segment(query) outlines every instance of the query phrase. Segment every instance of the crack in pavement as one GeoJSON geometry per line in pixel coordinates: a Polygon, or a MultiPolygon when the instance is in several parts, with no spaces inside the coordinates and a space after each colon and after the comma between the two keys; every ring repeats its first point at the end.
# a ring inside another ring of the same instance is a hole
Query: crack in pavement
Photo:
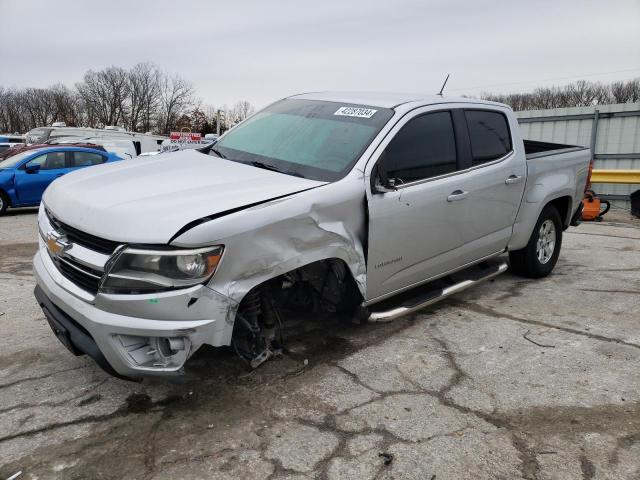
{"type": "MultiPolygon", "coordinates": [[[[435,398],[443,405],[454,409],[462,413],[472,415],[509,434],[513,447],[517,451],[523,478],[537,480],[541,468],[535,455],[542,454],[527,444],[525,425],[506,413],[497,413],[497,403],[494,398],[493,412],[485,413],[456,403],[451,397],[452,390],[465,382],[470,382],[472,389],[479,389],[472,378],[459,364],[454,350],[434,324],[436,334],[428,335],[438,346],[452,373],[445,385],[437,390],[427,389],[418,384],[395,365],[396,369],[411,388],[384,392],[370,386],[354,372],[331,360],[323,362],[338,369],[362,387],[379,396],[350,408],[340,413],[327,413],[321,422],[292,417],[291,421],[310,426],[335,435],[338,440],[336,447],[312,467],[320,479],[327,479],[332,460],[340,457],[353,460],[356,456],[347,451],[348,442],[357,435],[372,433],[380,435],[382,439],[375,448],[386,452],[393,444],[411,444],[427,442],[439,437],[455,435],[461,431],[442,433],[414,442],[399,437],[380,425],[374,428],[342,429],[337,426],[337,418],[370,403],[382,401],[389,397],[404,394],[424,394],[435,398]]],[[[188,455],[171,461],[156,461],[159,436],[157,435],[163,420],[161,415],[149,429],[145,426],[143,453],[145,477],[153,476],[162,466],[175,463],[203,460],[225,454],[224,449],[214,453],[192,457],[188,455]]],[[[519,322],[543,326],[602,340],[640,348],[640,346],[574,329],[556,326],[533,320],[524,319],[463,302],[458,302],[463,307],[496,317],[502,317],[519,322]]],[[[49,430],[76,424],[107,421],[114,418],[134,413],[122,408],[109,414],[83,417],[74,421],[60,423],[14,435],[0,438],[0,443],[22,436],[34,435],[49,430]]],[[[268,445],[264,439],[259,450],[252,448],[235,448],[229,450],[258,452],[263,460],[275,468],[270,478],[298,473],[283,467],[277,459],[268,459],[263,455],[268,445]]],[[[113,436],[101,434],[98,442],[93,441],[76,452],[80,452],[99,444],[108,445],[113,436]]],[[[620,448],[626,448],[637,440],[631,435],[619,440],[620,448]]],[[[85,367],[81,367],[50,373],[42,377],[33,377],[13,382],[14,384],[85,367]]],[[[384,336],[369,344],[362,345],[363,349],[384,342],[389,336],[384,336]]],[[[289,381],[286,373],[274,381],[285,387],[289,381]]],[[[401,332],[415,323],[408,321],[399,328],[392,333],[401,332]]],[[[379,477],[389,470],[381,464],[375,476],[379,477]]],[[[484,431],[480,427],[467,425],[463,430],[484,431]]],[[[307,375],[315,367],[307,367],[301,374],[307,375]]],[[[142,412],[158,413],[163,410],[155,409],[142,412]]],[[[262,387],[258,385],[249,391],[262,387]]],[[[65,458],[71,454],[61,455],[65,458]]]]}
{"type": "Polygon", "coordinates": [[[599,289],[581,288],[580,291],[590,292],[603,293],[612,293],[631,294],[640,295],[640,291],[636,290],[619,290],[609,289],[611,290],[603,289],[599,289]]]}
{"type": "Polygon", "coordinates": [[[616,446],[609,459],[609,463],[613,465],[617,464],[619,461],[619,451],[622,449],[628,448],[632,446],[636,443],[640,443],[640,432],[636,433],[619,438],[616,441],[616,446]]]}
{"type": "Polygon", "coordinates": [[[531,449],[523,438],[512,432],[511,438],[511,442],[514,448],[518,451],[518,455],[521,462],[520,469],[522,477],[528,480],[538,480],[541,467],[539,461],[538,461],[536,452],[531,449]]]}
{"type": "Polygon", "coordinates": [[[97,388],[104,384],[109,379],[107,378],[91,386],[85,387],[85,391],[79,393],[69,398],[58,401],[45,401],[37,403],[22,403],[1,409],[0,410],[0,415],[17,410],[25,410],[30,408],[45,407],[59,407],[74,401],[91,393],[89,397],[84,400],[79,402],[76,406],[85,406],[100,400],[101,397],[92,392],[97,388]]]}
{"type": "Polygon", "coordinates": [[[451,304],[470,311],[499,319],[505,319],[527,324],[545,327],[561,331],[567,333],[579,335],[587,337],[591,339],[618,344],[640,349],[640,345],[617,338],[608,337],[601,335],[588,332],[577,329],[552,324],[536,320],[526,319],[507,313],[500,312],[492,308],[483,306],[465,301],[456,299],[451,301],[451,304]]]}
{"type": "Polygon", "coordinates": [[[580,235],[597,236],[601,236],[615,238],[627,239],[634,240],[638,240],[638,237],[630,237],[617,235],[603,234],[594,233],[580,232],[565,232],[565,234],[580,235]]]}
{"type": "Polygon", "coordinates": [[[595,476],[596,470],[595,465],[586,457],[587,456],[583,454],[579,456],[581,471],[583,480],[592,480],[595,476]]]}
{"type": "MultiPolygon", "coordinates": [[[[432,334],[432,339],[440,346],[441,352],[447,360],[449,368],[454,372],[447,384],[436,391],[424,388],[411,381],[417,391],[396,391],[383,393],[380,397],[348,409],[344,414],[369,403],[384,401],[387,397],[407,393],[418,394],[422,393],[436,398],[442,405],[452,408],[464,414],[471,415],[509,433],[511,444],[518,453],[521,475],[528,480],[538,480],[541,470],[537,455],[545,452],[538,452],[527,443],[524,437],[536,432],[543,434],[546,428],[535,413],[529,421],[526,417],[512,417],[507,413],[499,413],[493,396],[494,405],[492,413],[483,412],[456,403],[449,395],[453,388],[467,381],[473,383],[472,388],[476,388],[472,377],[460,367],[450,346],[446,341],[432,334]],[[537,428],[532,428],[534,422],[537,428]]],[[[548,412],[539,414],[549,419],[548,425],[564,433],[569,429],[564,424],[570,424],[574,431],[578,424],[578,431],[597,431],[603,428],[602,422],[605,417],[609,422],[619,418],[621,424],[632,424],[624,418],[634,418],[637,407],[630,406],[611,407],[611,412],[605,409],[606,413],[598,411],[587,412],[588,408],[572,413],[574,408],[560,409],[556,416],[550,416],[548,412]],[[599,426],[592,425],[591,417],[598,419],[599,426]],[[585,423],[585,427],[579,427],[580,423],[585,423]]],[[[640,433],[618,438],[618,449],[628,448],[635,443],[640,441],[640,433]]],[[[390,434],[385,429],[363,429],[353,433],[361,434],[372,433],[390,434]]],[[[355,374],[351,372],[352,377],[362,387],[375,391],[355,374]]],[[[392,441],[405,444],[416,443],[395,437],[392,441]]],[[[617,462],[617,450],[611,460],[612,463],[617,462]]],[[[433,437],[449,436],[450,434],[437,434],[433,437]]],[[[466,428],[478,430],[478,427],[471,426],[466,428]]],[[[433,326],[437,332],[437,326],[433,326]]],[[[430,441],[430,438],[422,441],[430,441]]]]}
{"type": "Polygon", "coordinates": [[[126,416],[161,411],[161,407],[173,402],[175,400],[172,396],[153,402],[149,399],[147,404],[142,408],[133,402],[134,398],[137,394],[131,394],[127,400],[127,404],[120,407],[110,413],[98,415],[90,415],[66,421],[49,424],[41,427],[0,437],[0,444],[14,439],[33,436],[42,433],[70,426],[101,422],[103,421],[126,416]]]}
{"type": "Polygon", "coordinates": [[[32,436],[41,433],[69,426],[80,425],[88,423],[94,423],[122,416],[126,416],[129,412],[124,412],[119,409],[108,414],[96,415],[91,415],[67,421],[49,424],[38,428],[0,437],[0,444],[14,439],[32,436]]]}
{"type": "MultiPolygon", "coordinates": [[[[540,466],[535,453],[526,443],[523,438],[517,435],[513,426],[508,420],[497,414],[495,405],[492,413],[488,414],[456,403],[448,395],[451,390],[466,380],[472,380],[469,374],[463,370],[456,360],[455,355],[446,341],[433,335],[431,337],[439,346],[443,355],[446,359],[449,367],[454,373],[443,387],[436,391],[419,387],[418,392],[409,392],[426,394],[438,400],[441,405],[454,409],[464,414],[474,416],[497,428],[509,431],[512,444],[517,451],[521,462],[520,467],[523,478],[530,480],[537,480],[540,466]]],[[[380,397],[347,410],[345,413],[369,403],[380,401],[389,396],[399,395],[406,392],[387,392],[380,397]]],[[[351,372],[353,378],[362,386],[371,390],[375,391],[359,378],[357,374],[351,372]]],[[[455,432],[435,435],[423,441],[427,441],[444,436],[449,436],[455,432]]],[[[367,429],[357,433],[381,433],[379,429],[367,429]]],[[[398,439],[395,435],[391,434],[395,437],[395,441],[405,444],[422,442],[412,442],[402,439],[398,439]]],[[[468,426],[464,429],[475,429],[476,427],[468,426]]],[[[386,434],[390,434],[390,432],[383,430],[386,434]]]]}
{"type": "Polygon", "coordinates": [[[79,366],[63,370],[60,370],[52,372],[39,376],[28,377],[4,384],[0,384],[0,389],[8,388],[27,381],[39,380],[51,377],[51,376],[76,370],[84,368],[87,368],[88,364],[79,366]]]}

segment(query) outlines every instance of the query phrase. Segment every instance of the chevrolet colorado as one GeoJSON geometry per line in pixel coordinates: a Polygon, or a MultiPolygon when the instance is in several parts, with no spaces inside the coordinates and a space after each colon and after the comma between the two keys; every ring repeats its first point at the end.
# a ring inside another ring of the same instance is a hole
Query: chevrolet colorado
{"type": "Polygon", "coordinates": [[[270,105],[225,134],[208,154],[186,151],[166,154],[140,162],[116,162],[69,174],[53,183],[46,191],[38,215],[40,239],[33,266],[37,280],[35,295],[56,335],[74,354],[89,354],[108,373],[130,379],[181,372],[189,357],[202,345],[231,346],[254,368],[278,351],[283,312],[297,309],[342,312],[375,321],[387,321],[416,310],[507,270],[503,255],[508,252],[513,272],[535,278],[550,274],[558,258],[564,229],[578,222],[591,159],[588,148],[522,141],[514,114],[506,105],[465,98],[389,94],[324,92],[292,96],[270,105]]]}

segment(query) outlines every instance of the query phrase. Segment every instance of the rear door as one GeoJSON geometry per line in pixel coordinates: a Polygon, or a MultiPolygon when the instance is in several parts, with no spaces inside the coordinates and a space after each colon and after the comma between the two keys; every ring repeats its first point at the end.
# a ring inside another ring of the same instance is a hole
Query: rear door
{"type": "Polygon", "coordinates": [[[20,204],[38,204],[45,190],[52,181],[68,172],[69,159],[66,151],[60,151],[56,152],[50,152],[40,155],[21,166],[16,172],[15,178],[17,194],[20,204]],[[31,172],[28,167],[33,165],[40,165],[40,170],[31,172]]]}
{"type": "Polygon", "coordinates": [[[106,161],[106,156],[95,152],[76,151],[74,152],[70,152],[71,159],[70,166],[71,170],[75,170],[79,168],[102,164],[106,161]]]}
{"type": "Polygon", "coordinates": [[[467,129],[471,154],[460,175],[460,187],[466,194],[464,201],[466,207],[463,216],[452,220],[459,222],[464,245],[458,252],[459,259],[466,263],[488,256],[505,249],[509,241],[517,212],[523,196],[526,174],[526,163],[524,153],[515,151],[508,119],[503,109],[488,107],[486,108],[463,108],[465,125],[467,129]]]}

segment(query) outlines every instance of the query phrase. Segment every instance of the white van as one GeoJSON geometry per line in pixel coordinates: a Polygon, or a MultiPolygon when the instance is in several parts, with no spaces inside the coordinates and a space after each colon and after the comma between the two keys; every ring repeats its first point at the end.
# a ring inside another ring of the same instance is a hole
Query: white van
{"type": "Polygon", "coordinates": [[[136,141],[128,138],[110,137],[63,137],[57,140],[55,139],[50,139],[49,142],[55,144],[85,143],[99,145],[104,147],[106,151],[115,153],[120,157],[126,160],[136,157],[139,155],[136,148],[135,142],[136,141]]]}
{"type": "Polygon", "coordinates": [[[162,141],[167,138],[162,136],[132,132],[127,131],[118,127],[107,127],[103,129],[84,128],[60,126],[54,126],[50,127],[40,127],[30,130],[26,135],[26,144],[43,143],[57,138],[70,137],[77,137],[86,138],[91,137],[127,139],[132,141],[137,155],[144,152],[150,152],[159,151],[162,141]]]}
{"type": "Polygon", "coordinates": [[[17,135],[0,135],[0,153],[6,150],[15,146],[23,145],[25,141],[25,137],[17,135]]]}

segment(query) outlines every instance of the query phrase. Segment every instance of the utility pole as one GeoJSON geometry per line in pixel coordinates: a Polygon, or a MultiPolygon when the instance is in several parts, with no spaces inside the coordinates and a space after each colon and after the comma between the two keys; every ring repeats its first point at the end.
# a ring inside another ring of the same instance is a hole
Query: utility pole
{"type": "Polygon", "coordinates": [[[221,124],[220,126],[221,120],[221,111],[219,108],[216,112],[216,133],[219,137],[221,130],[221,124]]]}

